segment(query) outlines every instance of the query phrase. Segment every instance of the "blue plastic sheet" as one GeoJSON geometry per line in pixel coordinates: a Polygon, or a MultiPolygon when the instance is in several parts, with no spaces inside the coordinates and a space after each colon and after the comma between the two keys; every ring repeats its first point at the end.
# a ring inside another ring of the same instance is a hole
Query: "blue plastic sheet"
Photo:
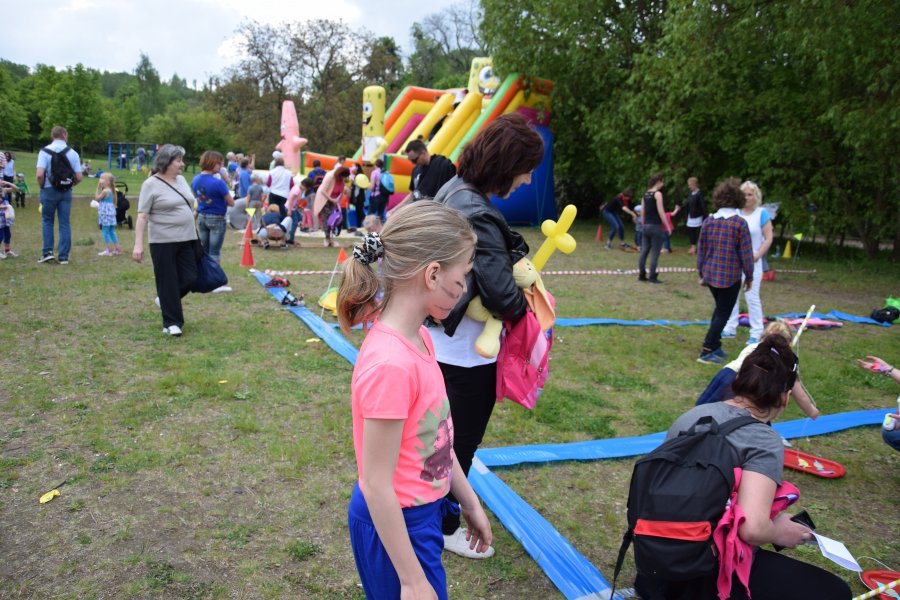
{"type": "Polygon", "coordinates": [[[678,326],[701,325],[708,326],[710,322],[701,320],[695,321],[653,320],[631,320],[607,318],[556,318],[553,326],[570,327],[601,325],[642,326],[678,326]]]}
{"type": "MultiPolygon", "coordinates": [[[[311,331],[337,353],[344,358],[352,365],[354,365],[359,351],[338,331],[313,312],[304,307],[289,307],[288,310],[301,319],[311,331]]],[[[280,302],[288,292],[285,288],[265,288],[280,302]]],[[[272,277],[260,272],[254,272],[254,276],[264,286],[272,277]]]]}
{"type": "MultiPolygon", "coordinates": [[[[882,323],[868,317],[861,317],[835,310],[825,313],[812,313],[812,317],[823,319],[834,319],[856,323],[875,325],[885,327],[890,327],[892,323],[882,323]]],[[[774,318],[802,318],[806,316],[806,313],[785,313],[787,314],[778,315],[774,318]]]]}

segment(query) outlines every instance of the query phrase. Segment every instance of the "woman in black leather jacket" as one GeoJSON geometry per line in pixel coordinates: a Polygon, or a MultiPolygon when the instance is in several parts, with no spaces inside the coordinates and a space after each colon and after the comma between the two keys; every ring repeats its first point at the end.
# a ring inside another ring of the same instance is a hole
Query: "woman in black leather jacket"
{"type": "MultiPolygon", "coordinates": [[[[490,194],[506,199],[519,185],[530,184],[532,172],[543,159],[543,140],[520,115],[511,114],[497,118],[467,145],[459,158],[458,175],[443,186],[434,199],[463,213],[472,224],[478,238],[473,268],[467,280],[467,291],[449,316],[438,326],[430,329],[438,362],[444,377],[454,425],[454,450],[464,473],[468,474],[474,454],[482,440],[496,400],[496,359],[483,358],[475,350],[474,344],[484,324],[464,316],[469,302],[477,294],[487,310],[504,321],[516,322],[524,315],[527,304],[511,273],[513,264],[528,254],[529,249],[522,236],[510,229],[504,217],[488,198],[490,194]]],[[[494,548],[478,553],[470,549],[458,515],[447,514],[443,523],[445,549],[469,558],[486,558],[494,554],[494,548]]]]}

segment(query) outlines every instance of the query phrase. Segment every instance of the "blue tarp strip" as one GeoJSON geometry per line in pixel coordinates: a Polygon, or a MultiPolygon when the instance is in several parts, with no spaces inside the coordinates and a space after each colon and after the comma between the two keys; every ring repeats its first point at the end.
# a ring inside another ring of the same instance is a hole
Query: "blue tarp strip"
{"type": "Polygon", "coordinates": [[[476,457],[468,476],[469,481],[475,491],[505,527],[544,571],[566,598],[570,600],[607,598],[610,585],[596,568],[579,552],[540,514],[486,467],[476,457]]]}
{"type": "Polygon", "coordinates": [[[607,318],[556,318],[554,325],[564,327],[574,327],[598,325],[646,326],[678,326],[701,325],[708,326],[710,321],[685,321],[663,320],[631,320],[607,318]]]}
{"type": "MultiPolygon", "coordinates": [[[[662,443],[665,433],[661,432],[643,436],[594,440],[564,444],[553,444],[479,449],[475,455],[488,467],[507,466],[523,463],[536,463],[567,460],[591,460],[628,457],[648,453],[662,443]]],[[[828,415],[824,415],[815,420],[805,419],[773,424],[773,426],[783,437],[791,438],[821,435],[859,426],[881,424],[884,415],[893,409],[874,409],[828,415]]]]}
{"type": "MultiPolygon", "coordinates": [[[[354,365],[359,351],[338,331],[316,314],[304,307],[289,307],[288,310],[300,318],[311,331],[337,353],[344,358],[352,365],[354,365]]],[[[280,302],[288,292],[285,288],[265,288],[280,302]]],[[[272,278],[261,272],[252,273],[263,286],[272,278]]]]}
{"type": "MultiPolygon", "coordinates": [[[[587,460],[624,457],[648,453],[663,441],[664,432],[644,436],[562,444],[486,449],[477,451],[468,479],[477,493],[505,527],[521,544],[568,600],[607,599],[610,586],[601,573],[562,536],[554,527],[501,480],[489,470],[488,466],[505,466],[526,462],[546,462],[560,460],[587,460]]],[[[774,428],[787,438],[821,435],[859,426],[880,424],[884,416],[894,409],[875,409],[822,416],[816,420],[806,419],[774,424],[774,428]]]]}

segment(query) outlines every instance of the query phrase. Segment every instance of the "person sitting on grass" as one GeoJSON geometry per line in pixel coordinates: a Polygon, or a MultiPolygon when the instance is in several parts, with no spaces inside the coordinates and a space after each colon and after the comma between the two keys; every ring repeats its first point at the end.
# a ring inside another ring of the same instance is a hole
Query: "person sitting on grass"
{"type": "Polygon", "coordinates": [[[277,204],[269,204],[266,212],[262,218],[262,224],[257,231],[257,235],[265,250],[270,247],[270,242],[280,242],[280,247],[287,247],[286,235],[292,229],[293,225],[291,217],[287,217],[281,218],[281,206],[277,204]]]}
{"type": "MultiPolygon", "coordinates": [[[[865,360],[857,359],[857,364],[861,367],[874,373],[878,373],[890,378],[896,383],[900,383],[900,371],[879,357],[869,355],[865,360]]],[[[886,418],[882,428],[882,436],[885,442],[895,450],[900,450],[900,406],[898,406],[898,414],[889,413],[886,418]]]]}

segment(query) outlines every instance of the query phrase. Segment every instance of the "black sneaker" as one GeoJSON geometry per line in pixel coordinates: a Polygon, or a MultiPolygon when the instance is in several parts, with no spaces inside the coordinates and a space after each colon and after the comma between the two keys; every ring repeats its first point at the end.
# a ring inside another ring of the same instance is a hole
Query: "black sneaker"
{"type": "Polygon", "coordinates": [[[56,260],[55,256],[51,253],[50,253],[43,255],[37,262],[39,263],[52,262],[56,260]]]}
{"type": "Polygon", "coordinates": [[[654,284],[659,284],[664,283],[657,278],[653,277],[648,279],[648,282],[654,284]]]}

